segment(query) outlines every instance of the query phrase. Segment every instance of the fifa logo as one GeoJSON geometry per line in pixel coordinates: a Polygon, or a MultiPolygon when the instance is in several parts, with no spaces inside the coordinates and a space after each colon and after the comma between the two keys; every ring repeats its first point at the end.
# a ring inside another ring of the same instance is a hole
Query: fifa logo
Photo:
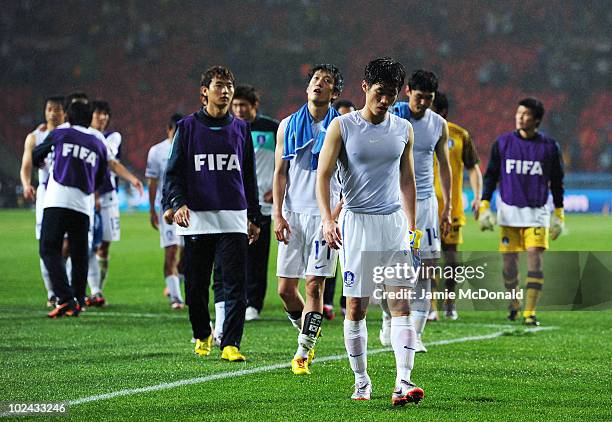
{"type": "Polygon", "coordinates": [[[195,154],[194,157],[195,171],[200,171],[206,166],[208,170],[225,170],[229,171],[234,170],[241,170],[237,154],[195,154]]]}
{"type": "Polygon", "coordinates": [[[513,172],[520,175],[543,175],[542,167],[540,161],[520,160],[510,159],[506,159],[505,166],[506,174],[509,174],[513,172]]]}
{"type": "Polygon", "coordinates": [[[89,164],[93,167],[96,165],[96,161],[97,157],[96,153],[83,146],[75,144],[68,143],[64,143],[62,147],[62,156],[65,157],[71,155],[75,158],[82,160],[89,164]]]}

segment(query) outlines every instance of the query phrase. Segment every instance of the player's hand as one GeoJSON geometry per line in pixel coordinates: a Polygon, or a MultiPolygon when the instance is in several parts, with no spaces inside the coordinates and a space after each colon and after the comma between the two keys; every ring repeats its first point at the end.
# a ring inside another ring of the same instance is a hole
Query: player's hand
{"type": "Polygon", "coordinates": [[[174,215],[174,222],[178,225],[185,228],[189,226],[189,222],[190,214],[187,205],[182,205],[177,211],[174,215]]]}
{"type": "Polygon", "coordinates": [[[131,182],[131,183],[134,188],[139,192],[140,196],[143,196],[144,194],[144,190],[142,182],[138,179],[136,179],[131,182]]]}
{"type": "Polygon", "coordinates": [[[250,245],[257,241],[260,233],[260,228],[249,221],[247,230],[248,234],[249,245],[250,245]]]}
{"type": "Polygon", "coordinates": [[[272,190],[268,190],[270,191],[264,193],[263,198],[264,202],[267,203],[272,204],[273,202],[273,192],[272,190]]]}
{"type": "Polygon", "coordinates": [[[564,231],[565,227],[564,220],[564,208],[556,208],[551,219],[550,232],[550,236],[552,240],[556,240],[564,231]]]}
{"type": "Polygon", "coordinates": [[[322,229],[324,238],[330,248],[338,250],[342,244],[342,238],[340,229],[338,225],[334,219],[323,221],[322,229]]]}
{"type": "Polygon", "coordinates": [[[28,185],[23,187],[23,195],[24,199],[31,201],[34,201],[36,196],[36,190],[32,185],[28,185]]]}
{"type": "Polygon", "coordinates": [[[157,214],[153,209],[150,213],[150,221],[151,225],[155,230],[159,230],[159,219],[157,214]]]}
{"type": "Polygon", "coordinates": [[[450,231],[451,227],[451,211],[450,207],[445,207],[441,215],[440,223],[440,227],[441,233],[443,237],[446,237],[450,231]]]}
{"type": "Polygon", "coordinates": [[[477,222],[479,218],[480,208],[481,203],[480,198],[474,198],[471,203],[471,209],[473,213],[475,219],[477,222]]]}
{"type": "Polygon", "coordinates": [[[275,220],[275,226],[274,230],[275,234],[277,240],[283,242],[284,244],[288,244],[289,238],[291,234],[291,230],[289,225],[285,218],[281,215],[275,217],[274,222],[275,220]]]}
{"type": "Polygon", "coordinates": [[[172,208],[169,208],[171,209],[166,210],[163,215],[163,218],[166,223],[170,225],[173,224],[174,220],[174,213],[172,208]]]}
{"type": "Polygon", "coordinates": [[[478,223],[481,231],[486,231],[488,230],[493,231],[496,220],[490,208],[490,202],[486,200],[482,200],[479,209],[479,214],[478,223]]]}

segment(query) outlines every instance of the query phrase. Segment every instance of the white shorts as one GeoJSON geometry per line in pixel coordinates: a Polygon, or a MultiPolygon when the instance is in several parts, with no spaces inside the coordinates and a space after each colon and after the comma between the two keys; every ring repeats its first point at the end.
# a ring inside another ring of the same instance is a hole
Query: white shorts
{"type": "Polygon", "coordinates": [[[313,276],[330,277],[336,275],[337,251],[328,247],[322,234],[321,216],[298,213],[285,210],[283,214],[289,225],[291,232],[287,246],[281,241],[278,245],[277,268],[277,277],[302,278],[306,276],[313,276]]]}
{"type": "Polygon", "coordinates": [[[340,263],[342,271],[343,287],[343,294],[348,297],[370,297],[375,289],[379,289],[383,285],[413,288],[417,278],[413,273],[409,276],[387,277],[383,280],[375,281],[375,266],[380,268],[397,264],[406,265],[412,268],[412,254],[410,250],[409,230],[407,218],[401,209],[391,214],[383,215],[355,213],[349,210],[343,209],[340,215],[339,222],[342,238],[342,246],[340,250],[340,263]]]}
{"type": "Polygon", "coordinates": [[[44,208],[43,208],[46,189],[44,184],[40,183],[37,188],[36,192],[35,213],[36,222],[35,231],[36,239],[40,240],[41,231],[43,215],[44,208]]]}
{"type": "Polygon", "coordinates": [[[421,259],[432,259],[439,258],[441,253],[441,242],[439,230],[438,209],[437,198],[433,195],[426,199],[417,200],[416,219],[416,226],[423,234],[420,244],[420,255],[421,259]]]}
{"type": "Polygon", "coordinates": [[[163,217],[163,213],[159,212],[158,215],[160,239],[160,247],[163,248],[176,245],[181,247],[184,246],[183,237],[176,234],[176,224],[167,224],[163,217]]]}
{"type": "Polygon", "coordinates": [[[102,207],[100,210],[102,221],[102,227],[103,231],[102,240],[105,242],[120,241],[120,229],[119,208],[118,204],[106,207],[102,207]]]}

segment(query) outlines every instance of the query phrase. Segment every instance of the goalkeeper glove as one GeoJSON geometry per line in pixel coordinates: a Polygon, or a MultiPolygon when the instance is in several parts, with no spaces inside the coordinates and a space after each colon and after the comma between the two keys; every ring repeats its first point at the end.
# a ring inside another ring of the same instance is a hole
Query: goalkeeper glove
{"type": "Polygon", "coordinates": [[[412,261],[414,270],[418,272],[418,269],[421,265],[421,261],[419,249],[420,247],[420,241],[422,237],[422,232],[416,228],[415,231],[409,230],[409,237],[410,245],[412,252],[412,261]]]}
{"type": "Polygon", "coordinates": [[[490,208],[490,202],[484,199],[481,203],[479,210],[479,214],[478,223],[480,227],[481,231],[489,230],[493,231],[496,221],[495,217],[490,208]]]}
{"type": "Polygon", "coordinates": [[[559,235],[563,233],[565,228],[564,221],[564,208],[555,208],[554,212],[551,219],[550,232],[550,236],[552,240],[556,240],[559,236],[559,235]]]}

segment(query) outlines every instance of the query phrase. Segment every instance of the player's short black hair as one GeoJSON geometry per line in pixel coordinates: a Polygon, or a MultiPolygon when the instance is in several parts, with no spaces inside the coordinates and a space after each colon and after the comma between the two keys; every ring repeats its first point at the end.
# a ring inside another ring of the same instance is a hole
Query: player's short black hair
{"type": "Polygon", "coordinates": [[[92,111],[95,112],[97,111],[102,112],[106,112],[110,117],[111,115],[111,111],[110,106],[108,102],[103,100],[94,100],[92,103],[92,111]]]}
{"type": "Polygon", "coordinates": [[[201,86],[209,87],[211,82],[216,77],[219,79],[228,80],[234,83],[235,79],[233,73],[228,68],[218,65],[210,67],[201,75],[201,86]]]}
{"type": "Polygon", "coordinates": [[[88,103],[84,103],[77,101],[72,103],[68,106],[66,111],[68,118],[69,123],[72,125],[77,125],[85,127],[89,127],[92,119],[93,111],[92,106],[88,103]]]}
{"type": "Polygon", "coordinates": [[[339,100],[334,103],[333,107],[337,110],[342,107],[351,108],[355,108],[355,106],[350,100],[342,99],[344,100],[339,100]]]}
{"type": "Polygon", "coordinates": [[[171,130],[176,128],[178,122],[184,117],[183,114],[179,113],[176,113],[171,116],[169,121],[168,124],[168,129],[172,129],[171,130]]]}
{"type": "Polygon", "coordinates": [[[442,111],[443,110],[447,110],[447,112],[449,108],[449,104],[448,99],[445,93],[438,91],[437,91],[434,98],[433,102],[433,106],[438,113],[442,111]]]}
{"type": "Polygon", "coordinates": [[[334,86],[333,91],[338,94],[343,91],[344,83],[344,79],[342,74],[338,68],[335,65],[326,63],[327,64],[318,64],[312,67],[308,75],[308,83],[312,78],[317,71],[324,71],[330,74],[333,78],[334,82],[334,86]]]}
{"type": "Polygon", "coordinates": [[[253,106],[257,105],[260,100],[259,94],[253,86],[249,85],[240,85],[235,88],[234,96],[233,99],[242,99],[248,102],[253,106]]]}
{"type": "Polygon", "coordinates": [[[420,69],[413,72],[410,77],[408,82],[408,86],[410,90],[419,90],[425,92],[430,92],[435,93],[438,88],[438,81],[436,75],[432,72],[420,69]]]}
{"type": "Polygon", "coordinates": [[[404,84],[406,73],[404,66],[400,62],[387,57],[373,59],[366,66],[364,72],[364,79],[369,88],[375,84],[380,84],[385,87],[392,88],[397,88],[398,92],[399,92],[404,84]]]}
{"type": "Polygon", "coordinates": [[[542,120],[545,113],[545,109],[544,108],[543,103],[536,98],[532,97],[528,97],[519,101],[518,105],[523,106],[529,109],[532,113],[535,119],[542,120]]]}
{"type": "Polygon", "coordinates": [[[44,104],[43,102],[45,108],[48,103],[52,103],[60,105],[62,108],[62,110],[65,110],[65,98],[62,96],[50,96],[46,98],[45,97],[44,104]]]}
{"type": "Polygon", "coordinates": [[[69,105],[74,102],[76,101],[86,103],[90,102],[89,101],[87,94],[81,91],[75,91],[66,96],[64,108],[64,110],[67,110],[69,105]]]}

